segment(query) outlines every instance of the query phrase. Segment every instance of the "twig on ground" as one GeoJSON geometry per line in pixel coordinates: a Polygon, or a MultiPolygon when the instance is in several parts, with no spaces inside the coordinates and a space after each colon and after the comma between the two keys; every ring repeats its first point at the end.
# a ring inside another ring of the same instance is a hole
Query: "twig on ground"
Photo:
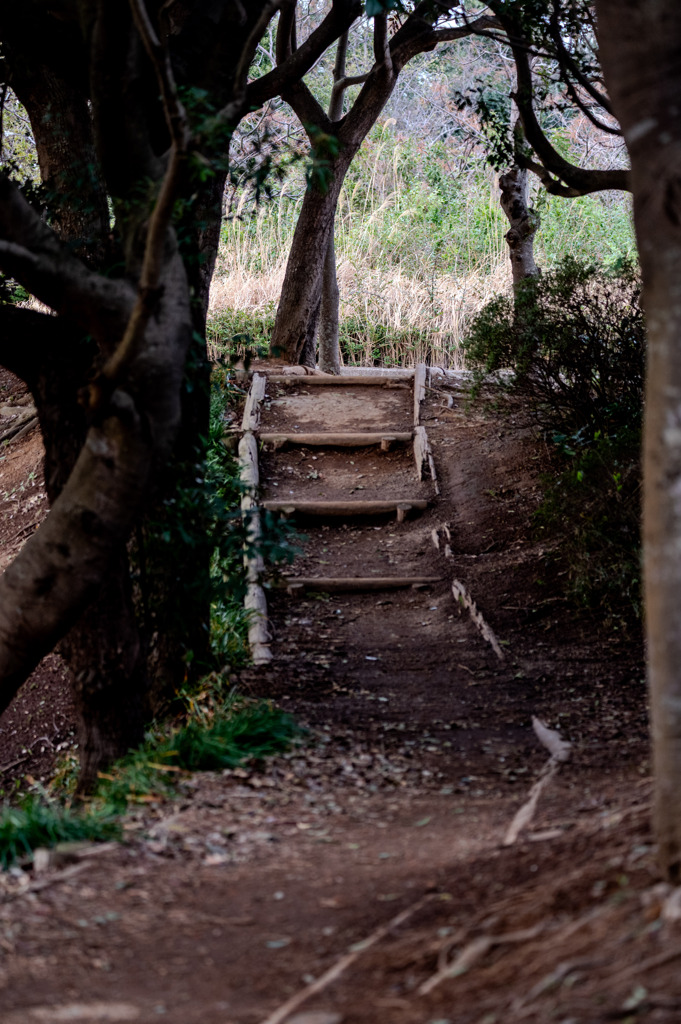
{"type": "Polygon", "coordinates": [[[294,995],[265,1019],[261,1024],[283,1024],[291,1014],[310,998],[322,991],[341,976],[361,955],[409,918],[430,900],[436,898],[437,894],[427,894],[385,924],[380,926],[365,939],[357,943],[321,976],[294,995]]]}
{"type": "Polygon", "coordinates": [[[535,733],[540,741],[549,751],[551,756],[544,766],[539,778],[530,791],[529,797],[516,813],[508,829],[503,841],[503,846],[509,846],[515,843],[521,831],[527,827],[534,816],[540,795],[557,772],[561,764],[569,759],[572,744],[561,739],[559,732],[550,729],[534,715],[532,720],[535,733]]]}
{"type": "Polygon", "coordinates": [[[529,941],[536,937],[543,931],[545,926],[543,921],[532,927],[501,935],[485,935],[477,937],[467,944],[450,964],[439,970],[422,984],[418,990],[418,995],[426,995],[444,981],[458,976],[466,972],[484,957],[491,948],[501,945],[520,943],[529,941]]]}

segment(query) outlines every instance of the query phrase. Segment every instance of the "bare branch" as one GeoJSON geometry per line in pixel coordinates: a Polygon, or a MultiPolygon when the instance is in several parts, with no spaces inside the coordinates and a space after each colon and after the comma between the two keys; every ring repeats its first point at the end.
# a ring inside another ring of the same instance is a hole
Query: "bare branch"
{"type": "Polygon", "coordinates": [[[283,64],[293,53],[296,48],[294,36],[295,32],[297,0],[287,0],[281,7],[277,30],[275,51],[277,65],[283,64]]]}
{"type": "Polygon", "coordinates": [[[75,257],[28,203],[15,184],[5,174],[0,174],[0,268],[13,277],[41,301],[59,313],[68,313],[69,319],[94,337],[105,353],[111,352],[123,333],[134,299],[134,292],[127,282],[103,277],[91,271],[75,257]]]}
{"type": "Polygon", "coordinates": [[[618,125],[610,125],[603,121],[594,114],[592,108],[582,100],[574,83],[565,77],[563,81],[567,92],[575,106],[581,111],[596,128],[606,133],[617,137],[621,137],[621,132],[618,125]]]}
{"type": "Polygon", "coordinates": [[[333,124],[321,105],[306,84],[302,81],[294,84],[283,93],[282,97],[292,108],[298,118],[304,126],[311,125],[327,133],[334,132],[333,124]]]}
{"type": "Polygon", "coordinates": [[[342,119],[344,94],[348,86],[344,85],[349,35],[349,30],[345,31],[338,41],[333,71],[333,83],[328,113],[330,121],[334,122],[342,119]]]}
{"type": "Polygon", "coordinates": [[[392,58],[389,41],[387,17],[387,12],[374,16],[374,58],[377,65],[383,65],[387,70],[392,71],[392,58]]]}
{"type": "MultiPolygon", "coordinates": [[[[495,16],[484,15],[472,21],[467,21],[462,25],[441,28],[437,29],[422,17],[417,17],[418,7],[392,38],[390,44],[393,59],[400,68],[417,54],[434,49],[439,43],[453,41],[473,35],[486,35],[488,31],[500,27],[500,22],[495,16]]],[[[505,44],[509,41],[500,37],[505,44]]]]}
{"type": "Polygon", "coordinates": [[[601,107],[613,117],[613,110],[608,95],[595,88],[594,84],[583,72],[565,46],[560,29],[558,14],[558,3],[554,1],[554,9],[550,19],[550,28],[551,36],[556,46],[558,61],[561,67],[568,70],[575,80],[595,101],[601,107]]]}
{"type": "Polygon", "coordinates": [[[331,9],[321,23],[293,53],[274,69],[261,77],[250,82],[246,91],[246,103],[248,107],[259,107],[267,100],[277,95],[281,95],[302,80],[318,59],[352,24],[362,13],[362,0],[333,0],[331,9]]]}
{"type": "MultiPolygon", "coordinates": [[[[234,92],[238,100],[246,90],[248,71],[256,48],[270,21],[280,8],[284,0],[269,0],[264,5],[261,13],[243,46],[241,57],[234,74],[234,92]]],[[[295,11],[294,13],[294,26],[295,24],[295,11]]]]}
{"type": "MultiPolygon", "coordinates": [[[[526,48],[518,43],[517,27],[510,19],[500,18],[508,35],[516,67],[517,89],[512,95],[518,109],[527,142],[536,155],[548,177],[547,189],[555,194],[567,194],[559,191],[555,179],[570,190],[569,195],[581,195],[609,189],[630,190],[630,176],[628,170],[616,169],[607,170],[582,168],[569,162],[555,149],[541,127],[534,108],[534,85],[531,66],[526,48]]],[[[537,174],[537,165],[526,157],[522,165],[537,174]]]]}
{"type": "Polygon", "coordinates": [[[362,84],[367,81],[371,73],[372,72],[366,72],[366,73],[353,76],[347,76],[339,80],[334,87],[344,91],[353,86],[362,84]]]}

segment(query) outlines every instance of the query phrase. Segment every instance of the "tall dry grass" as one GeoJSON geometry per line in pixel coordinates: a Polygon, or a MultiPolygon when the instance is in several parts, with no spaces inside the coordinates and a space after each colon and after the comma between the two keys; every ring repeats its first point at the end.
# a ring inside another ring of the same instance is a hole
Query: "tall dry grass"
{"type": "MultiPolygon", "coordinates": [[[[502,235],[491,238],[486,258],[470,271],[458,274],[444,268],[421,235],[410,244],[409,208],[394,212],[400,200],[394,191],[377,199],[381,191],[372,184],[361,199],[347,192],[342,195],[336,225],[342,356],[347,365],[409,365],[424,360],[447,367],[462,367],[462,343],[470,319],[489,299],[510,287],[510,273],[502,235]]],[[[240,311],[240,324],[250,317],[261,324],[271,319],[281,292],[295,221],[297,202],[285,192],[251,221],[242,221],[243,205],[225,225],[218,266],[211,289],[209,342],[213,356],[224,350],[224,316],[230,311],[240,311]]]]}

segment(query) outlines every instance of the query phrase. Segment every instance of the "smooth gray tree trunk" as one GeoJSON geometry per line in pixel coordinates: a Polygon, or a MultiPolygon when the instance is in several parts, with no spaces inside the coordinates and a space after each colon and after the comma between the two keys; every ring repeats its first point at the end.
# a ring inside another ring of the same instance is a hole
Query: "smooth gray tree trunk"
{"type": "Polygon", "coordinates": [[[645,408],[643,505],[645,598],[654,767],[654,820],[661,869],[670,882],[681,883],[681,171],[681,6],[677,0],[597,0],[601,57],[608,90],[623,130],[631,159],[635,225],[643,278],[648,330],[648,363],[645,408]]]}
{"type": "Polygon", "coordinates": [[[534,259],[534,239],[540,223],[539,217],[535,210],[528,206],[528,171],[515,166],[498,178],[501,191],[500,203],[511,226],[505,236],[509,249],[514,291],[517,291],[522,281],[537,275],[539,271],[534,259]]]}

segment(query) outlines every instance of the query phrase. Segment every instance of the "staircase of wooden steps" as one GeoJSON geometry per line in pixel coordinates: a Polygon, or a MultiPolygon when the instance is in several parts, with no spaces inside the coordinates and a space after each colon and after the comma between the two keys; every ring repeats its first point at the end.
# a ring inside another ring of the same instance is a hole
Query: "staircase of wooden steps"
{"type": "MultiPolygon", "coordinates": [[[[241,503],[250,541],[245,557],[247,572],[246,608],[250,612],[249,641],[254,665],[266,664],[274,658],[267,613],[266,568],[258,551],[262,509],[311,521],[316,529],[328,529],[352,522],[405,522],[430,507],[439,494],[436,470],[425,426],[421,423],[421,409],[426,393],[428,368],[419,363],[413,371],[375,374],[354,371],[337,376],[254,372],[240,425],[239,460],[243,494],[241,503]],[[292,449],[315,461],[326,457],[335,460],[331,472],[323,475],[315,469],[296,480],[287,497],[274,496],[281,482],[276,478],[293,469],[283,461],[292,449]],[[376,449],[379,466],[372,471],[371,489],[392,492],[369,498],[351,496],[368,485],[356,482],[366,474],[358,474],[354,464],[359,452],[376,449]],[[402,459],[406,446],[411,446],[413,465],[410,485],[403,462],[385,462],[402,459]]],[[[386,575],[381,565],[367,565],[363,576],[288,575],[269,584],[292,596],[307,593],[358,593],[426,588],[439,583],[442,577],[423,574],[386,575]]]]}

